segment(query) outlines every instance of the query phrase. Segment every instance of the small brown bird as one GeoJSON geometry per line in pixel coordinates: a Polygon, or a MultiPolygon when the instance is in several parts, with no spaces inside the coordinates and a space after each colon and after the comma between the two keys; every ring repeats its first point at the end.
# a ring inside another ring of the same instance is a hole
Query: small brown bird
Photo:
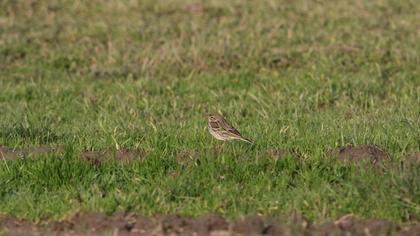
{"type": "Polygon", "coordinates": [[[217,139],[220,140],[224,141],[229,140],[241,140],[247,142],[251,144],[253,143],[252,141],[248,139],[243,137],[238,130],[235,129],[222,115],[218,114],[209,114],[208,117],[208,129],[211,135],[217,139]]]}

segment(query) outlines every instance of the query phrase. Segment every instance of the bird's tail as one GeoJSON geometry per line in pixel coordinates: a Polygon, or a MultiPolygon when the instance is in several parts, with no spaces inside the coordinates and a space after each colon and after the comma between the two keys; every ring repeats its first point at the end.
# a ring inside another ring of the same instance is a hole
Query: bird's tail
{"type": "Polygon", "coordinates": [[[239,139],[248,143],[253,144],[253,141],[249,139],[242,137],[239,139]]]}

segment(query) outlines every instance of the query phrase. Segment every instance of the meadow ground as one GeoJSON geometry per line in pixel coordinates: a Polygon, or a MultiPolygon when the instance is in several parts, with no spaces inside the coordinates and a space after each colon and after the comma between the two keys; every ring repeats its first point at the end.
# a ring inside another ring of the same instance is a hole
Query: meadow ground
{"type": "Polygon", "coordinates": [[[185,0],[163,1],[7,1],[0,2],[0,150],[0,213],[32,220],[68,218],[78,212],[100,212],[111,214],[117,211],[133,212],[140,215],[173,214],[196,216],[212,213],[233,219],[241,215],[256,214],[273,217],[297,210],[313,221],[322,222],[350,213],[363,218],[382,218],[402,223],[420,218],[420,173],[415,158],[420,159],[420,5],[413,1],[378,0],[374,1],[228,1],[216,0],[201,2],[185,0]],[[223,147],[207,133],[206,110],[223,112],[242,133],[256,142],[253,146],[238,142],[227,142],[223,147]],[[387,167],[349,165],[336,159],[367,156],[391,162],[387,167]]]}

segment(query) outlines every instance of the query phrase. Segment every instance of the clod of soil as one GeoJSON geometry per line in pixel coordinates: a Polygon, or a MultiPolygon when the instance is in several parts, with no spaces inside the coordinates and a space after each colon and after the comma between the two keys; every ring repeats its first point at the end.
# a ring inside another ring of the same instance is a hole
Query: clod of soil
{"type": "Polygon", "coordinates": [[[170,215],[168,216],[162,216],[159,220],[160,222],[158,228],[155,232],[159,232],[158,236],[159,235],[207,235],[213,232],[227,232],[229,225],[227,221],[221,217],[216,215],[210,215],[202,216],[197,218],[185,217],[177,215],[170,215]]]}
{"type": "Polygon", "coordinates": [[[3,233],[8,233],[5,235],[35,235],[34,233],[37,227],[36,228],[35,224],[27,220],[23,219],[19,219],[15,217],[12,216],[0,215],[0,234],[3,233]]]}
{"type": "MultiPolygon", "coordinates": [[[[139,148],[135,149],[121,149],[117,150],[108,148],[107,149],[95,150],[87,150],[81,151],[80,156],[81,158],[97,163],[106,158],[115,158],[121,161],[129,161],[137,159],[142,159],[145,155],[145,151],[139,148]]],[[[55,147],[53,146],[48,146],[17,148],[12,148],[4,146],[0,146],[0,157],[7,159],[14,159],[25,156],[35,156],[53,154],[60,154],[64,153],[64,147],[60,146],[55,147]]]]}
{"type": "Polygon", "coordinates": [[[187,150],[182,150],[177,153],[175,158],[177,162],[183,165],[188,166],[194,164],[199,157],[199,153],[197,150],[191,149],[185,149],[187,150]]]}
{"type": "Polygon", "coordinates": [[[287,215],[287,217],[286,221],[290,224],[296,227],[303,229],[309,228],[311,225],[310,221],[300,212],[296,211],[293,211],[287,215]]]}
{"type": "Polygon", "coordinates": [[[420,223],[413,223],[403,227],[395,223],[386,220],[372,219],[359,219],[351,215],[346,215],[333,222],[326,222],[320,225],[311,224],[300,212],[277,218],[281,220],[259,216],[245,216],[233,221],[229,221],[217,215],[208,215],[195,218],[176,215],[145,217],[119,211],[110,216],[100,213],[78,213],[69,219],[58,221],[43,221],[36,223],[11,216],[0,215],[0,232],[9,235],[123,235],[198,235],[218,235],[222,236],[235,235],[402,235],[417,235],[420,229],[420,223]]]}
{"type": "Polygon", "coordinates": [[[47,146],[33,147],[19,148],[21,147],[14,148],[3,146],[0,145],[0,157],[2,157],[6,159],[13,159],[21,157],[30,155],[32,156],[41,155],[45,155],[55,153],[62,153],[64,150],[64,148],[60,146],[55,147],[51,146],[47,146]]]}
{"type": "Polygon", "coordinates": [[[90,150],[85,150],[80,153],[80,157],[87,160],[97,163],[106,158],[115,158],[120,161],[129,161],[137,159],[143,159],[145,155],[145,151],[142,149],[137,148],[139,149],[120,149],[118,150],[110,149],[94,150],[96,151],[90,150]]]}
{"type": "Polygon", "coordinates": [[[420,151],[418,151],[408,156],[403,160],[405,163],[412,164],[417,165],[415,164],[420,164],[420,151]]]}
{"type": "Polygon", "coordinates": [[[362,220],[357,218],[352,215],[347,215],[334,222],[341,230],[352,234],[353,235],[390,235],[394,232],[398,231],[401,229],[398,225],[386,220],[376,219],[370,219],[362,220]]]}
{"type": "Polygon", "coordinates": [[[314,235],[324,236],[331,235],[344,235],[344,234],[338,226],[332,222],[327,222],[323,224],[319,226],[319,227],[314,235]]]}
{"type": "Polygon", "coordinates": [[[408,236],[419,235],[420,229],[420,223],[416,223],[418,224],[412,224],[405,227],[404,228],[404,229],[400,231],[395,235],[400,236],[408,236]]]}
{"type": "Polygon", "coordinates": [[[252,235],[253,234],[262,234],[267,231],[270,227],[270,225],[266,225],[263,218],[258,216],[246,216],[248,217],[243,217],[234,222],[233,227],[232,226],[233,231],[241,234],[245,234],[247,233],[252,235]]]}
{"type": "Polygon", "coordinates": [[[375,164],[389,160],[389,156],[383,151],[379,148],[375,146],[365,145],[357,146],[353,146],[349,145],[344,147],[340,147],[337,151],[337,155],[338,159],[345,162],[354,163],[366,163],[375,164]]]}

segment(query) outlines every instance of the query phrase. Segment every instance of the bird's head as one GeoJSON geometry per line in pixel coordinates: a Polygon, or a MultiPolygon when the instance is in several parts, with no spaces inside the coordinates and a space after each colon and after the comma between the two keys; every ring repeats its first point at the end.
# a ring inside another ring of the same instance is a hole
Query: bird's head
{"type": "Polygon", "coordinates": [[[214,122],[216,120],[215,115],[216,114],[211,113],[209,114],[208,115],[208,121],[210,122],[214,122]]]}
{"type": "Polygon", "coordinates": [[[211,122],[218,122],[216,121],[220,120],[221,115],[216,113],[211,113],[209,114],[208,115],[208,121],[211,122]]]}

